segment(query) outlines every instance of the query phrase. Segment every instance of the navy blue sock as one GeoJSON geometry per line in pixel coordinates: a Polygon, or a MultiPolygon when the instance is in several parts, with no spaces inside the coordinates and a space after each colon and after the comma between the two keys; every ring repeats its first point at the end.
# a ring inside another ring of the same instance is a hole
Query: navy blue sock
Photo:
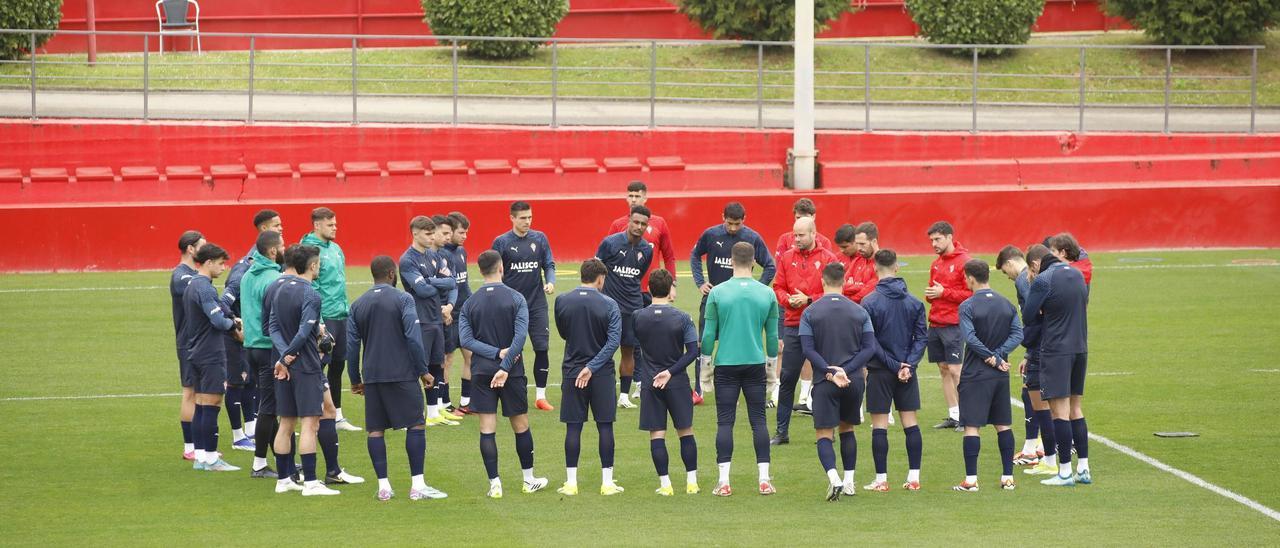
{"type": "Polygon", "coordinates": [[[316,481],[316,454],[313,452],[300,455],[304,480],[305,481],[316,481]]]}
{"type": "Polygon", "coordinates": [[[1039,426],[1038,422],[1035,418],[1035,413],[1032,406],[1028,389],[1024,386],[1022,389],[1022,400],[1024,405],[1025,439],[1030,440],[1034,439],[1039,436],[1039,426]]]}
{"type": "Polygon", "coordinates": [[[734,425],[730,423],[723,423],[717,425],[715,444],[716,450],[716,462],[721,463],[730,462],[734,450],[733,429],[734,425]]]}
{"type": "Polygon", "coordinates": [[[470,379],[462,379],[460,392],[462,398],[471,398],[471,390],[472,384],[470,379]]]}
{"type": "Polygon", "coordinates": [[[204,450],[206,441],[204,433],[204,425],[203,418],[204,410],[202,405],[195,405],[192,419],[190,426],[192,437],[192,441],[195,450],[204,450]]]}
{"type": "Polygon", "coordinates": [[[191,421],[180,421],[183,439],[183,444],[189,444],[193,443],[192,426],[191,421]]]}
{"type": "Polygon", "coordinates": [[[423,475],[424,469],[426,446],[425,430],[421,428],[410,428],[406,434],[405,449],[407,454],[411,476],[423,475]]]}
{"type": "Polygon", "coordinates": [[[531,469],[534,465],[534,442],[531,430],[528,429],[523,432],[515,434],[515,445],[520,464],[522,469],[531,469]]]}
{"type": "Polygon", "coordinates": [[[1053,419],[1059,464],[1069,464],[1071,461],[1072,434],[1073,436],[1071,421],[1064,419],[1053,419]]]}
{"type": "Polygon", "coordinates": [[[980,452],[981,438],[978,436],[965,436],[963,439],[963,450],[965,465],[966,476],[976,476],[978,472],[978,459],[980,452]]]}
{"type": "Polygon", "coordinates": [[[614,464],[615,443],[612,423],[604,423],[596,422],[599,438],[599,454],[602,468],[612,468],[614,464]]]}
{"type": "Polygon", "coordinates": [[[246,386],[241,399],[241,407],[244,414],[244,421],[256,421],[258,413],[258,389],[254,386],[246,386]]]}
{"type": "Polygon", "coordinates": [[[480,450],[486,471],[489,479],[493,479],[498,477],[498,456],[496,442],[496,438],[494,433],[480,433],[480,450]]]}
{"type": "Polygon", "coordinates": [[[277,473],[279,478],[282,479],[287,478],[292,475],[293,460],[290,454],[277,454],[275,457],[277,473]]]}
{"type": "Polygon", "coordinates": [[[339,444],[335,419],[321,419],[319,422],[319,427],[317,435],[317,441],[324,456],[326,466],[326,470],[329,475],[336,475],[340,473],[341,469],[338,458],[339,450],[339,444]]]}
{"type": "Polygon", "coordinates": [[[583,427],[583,423],[566,423],[566,432],[564,446],[566,468],[576,468],[578,465],[581,447],[581,435],[583,427]]]}
{"type": "Polygon", "coordinates": [[[823,471],[831,470],[835,470],[835,462],[836,458],[833,446],[833,440],[829,438],[818,438],[817,445],[817,450],[819,461],[823,471]]]}
{"type": "Polygon", "coordinates": [[[220,412],[219,406],[214,405],[212,406],[205,406],[205,410],[202,416],[203,428],[205,451],[217,453],[219,430],[217,418],[220,412]]]}
{"type": "Polygon", "coordinates": [[[887,474],[887,458],[889,447],[886,429],[877,428],[873,428],[872,433],[872,445],[874,466],[876,474],[887,474]]]}
{"type": "Polygon", "coordinates": [[[904,429],[906,451],[907,453],[910,470],[919,470],[921,466],[922,452],[922,437],[918,425],[904,429]]]}
{"type": "Polygon", "coordinates": [[[1076,449],[1076,455],[1080,458],[1088,458],[1088,431],[1085,418],[1070,420],[1073,436],[1073,443],[1076,449]]]}
{"type": "Polygon", "coordinates": [[[619,377],[620,381],[620,394],[629,394],[631,388],[633,377],[634,376],[624,375],[619,377]]]}
{"type": "Polygon", "coordinates": [[[539,388],[545,388],[548,382],[549,368],[549,360],[548,351],[535,351],[534,370],[535,382],[535,386],[539,388]]]}
{"type": "Polygon", "coordinates": [[[224,405],[227,409],[228,417],[231,429],[234,430],[242,428],[241,402],[243,391],[242,387],[228,385],[224,399],[224,405]]]}
{"type": "Polygon", "coordinates": [[[698,469],[697,464],[698,456],[696,440],[692,434],[680,437],[680,451],[682,460],[685,467],[686,471],[695,471],[698,469]]]}
{"type": "Polygon", "coordinates": [[[1042,443],[1046,456],[1052,456],[1057,454],[1056,435],[1055,428],[1051,413],[1048,409],[1043,410],[1037,410],[1035,413],[1039,427],[1042,443]]]}
{"type": "Polygon", "coordinates": [[[1014,446],[1015,442],[1012,430],[998,431],[998,444],[1002,465],[1003,475],[1008,476],[1013,475],[1013,464],[1012,460],[1014,452],[1014,446]]]}
{"type": "Polygon", "coordinates": [[[841,432],[839,435],[840,439],[841,457],[843,470],[848,471],[856,469],[857,455],[857,444],[854,432],[841,432]]]}
{"type": "Polygon", "coordinates": [[[449,386],[448,382],[441,381],[443,382],[438,382],[439,389],[442,403],[447,406],[452,404],[449,391],[449,386]]]}
{"type": "Polygon", "coordinates": [[[255,441],[255,457],[264,458],[267,456],[268,446],[272,444],[276,434],[276,419],[274,415],[264,414],[259,416],[261,420],[255,424],[255,430],[252,434],[255,441]]]}
{"type": "Polygon", "coordinates": [[[385,439],[383,436],[369,436],[367,439],[367,447],[375,473],[376,477],[380,479],[387,479],[387,453],[385,439]]]}
{"type": "Polygon", "coordinates": [[[650,439],[650,447],[651,457],[655,467],[656,473],[660,476],[667,476],[669,467],[669,457],[665,441],[663,438],[650,439]]]}

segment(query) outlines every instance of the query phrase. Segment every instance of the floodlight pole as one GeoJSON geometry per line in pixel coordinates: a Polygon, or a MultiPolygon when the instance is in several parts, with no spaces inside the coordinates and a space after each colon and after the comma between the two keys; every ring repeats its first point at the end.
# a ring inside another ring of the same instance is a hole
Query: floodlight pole
{"type": "Polygon", "coordinates": [[[816,156],[814,130],[814,0],[796,0],[795,19],[794,71],[793,144],[791,151],[791,175],[792,187],[797,190],[812,190],[815,186],[815,160],[816,156]]]}

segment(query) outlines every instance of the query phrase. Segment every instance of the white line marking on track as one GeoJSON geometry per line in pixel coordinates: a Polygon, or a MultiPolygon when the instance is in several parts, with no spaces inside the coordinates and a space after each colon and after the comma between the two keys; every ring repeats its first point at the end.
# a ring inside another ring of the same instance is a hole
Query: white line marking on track
{"type": "MultiPolygon", "coordinates": [[[[1160,470],[1167,472],[1192,484],[1234,501],[1256,511],[1280,523],[1280,512],[1242,495],[1211,483],[1193,474],[1173,467],[1143,453],[1098,434],[1090,432],[1089,438],[1105,445],[1110,448],[1160,470]]],[[[1011,404],[1019,408],[1024,408],[1020,400],[1010,397],[1011,404]]]]}

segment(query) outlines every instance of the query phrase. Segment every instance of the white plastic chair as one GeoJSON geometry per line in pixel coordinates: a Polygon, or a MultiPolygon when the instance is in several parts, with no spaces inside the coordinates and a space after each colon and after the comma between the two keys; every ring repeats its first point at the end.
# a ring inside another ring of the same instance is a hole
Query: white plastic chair
{"type": "Polygon", "coordinates": [[[155,6],[158,22],[158,29],[160,37],[160,53],[164,54],[164,35],[193,37],[198,53],[202,52],[201,48],[199,30],[199,18],[200,8],[197,0],[157,0],[155,6]],[[195,8],[193,20],[188,18],[189,8],[193,4],[195,8]]]}

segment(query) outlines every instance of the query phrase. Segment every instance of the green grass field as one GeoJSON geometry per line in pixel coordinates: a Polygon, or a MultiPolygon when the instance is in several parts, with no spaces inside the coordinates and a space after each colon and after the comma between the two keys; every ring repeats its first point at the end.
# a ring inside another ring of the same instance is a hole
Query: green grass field
{"type": "MultiPolygon", "coordinates": [[[[0,534],[4,545],[177,545],[306,543],[492,545],[785,545],[846,539],[879,544],[1033,543],[1088,545],[1268,545],[1280,538],[1280,522],[1094,441],[1091,446],[1095,485],[1064,489],[1047,488],[1018,472],[1019,490],[1000,492],[995,434],[984,430],[980,494],[951,492],[964,473],[959,433],[925,430],[922,492],[898,490],[906,470],[900,427],[890,427],[890,493],[866,493],[831,504],[821,499],[825,483],[802,416],[792,426],[792,443],[772,453],[778,495],[765,498],[752,493],[755,471],[744,410],[740,410],[733,480],[739,492],[725,500],[709,495],[715,480],[713,407],[704,405],[696,410],[703,494],[658,498],[645,434],[636,429],[638,411],[619,411],[616,475],[628,492],[613,498],[600,497],[594,428],[584,435],[579,497],[563,498],[551,489],[532,495],[519,494],[519,473],[510,430],[499,430],[500,464],[508,491],[504,500],[487,500],[474,417],[459,427],[429,428],[427,481],[451,494],[445,501],[410,502],[402,433],[388,435],[391,476],[400,497],[386,504],[373,500],[377,483],[343,487],[341,496],[320,500],[273,494],[271,483],[239,473],[197,473],[179,459],[178,402],[177,387],[165,272],[0,275],[0,329],[8,349],[0,358],[6,381],[0,384],[0,534]]],[[[1086,409],[1091,431],[1270,507],[1280,509],[1280,479],[1267,464],[1280,448],[1274,396],[1280,389],[1280,315],[1280,249],[1096,254],[1091,316],[1091,360],[1086,409]],[[1152,431],[1198,431],[1199,438],[1159,439],[1152,431]]],[[[555,413],[533,412],[538,474],[550,477],[553,488],[563,481],[562,428],[555,413]]],[[[361,433],[342,433],[342,461],[347,470],[374,480],[361,433]]],[[[944,415],[936,369],[921,367],[925,426],[944,415]]],[[[917,295],[924,285],[928,257],[905,257],[904,276],[917,295]]],[[[859,427],[859,485],[873,475],[868,428],[859,427]]],[[[363,423],[362,398],[347,393],[343,410],[358,424],[363,423]]],[[[232,463],[248,467],[250,454],[230,451],[225,417],[221,446],[232,463]]],[[[367,289],[367,269],[350,269],[352,297],[367,289]]],[[[574,264],[561,265],[560,291],[574,286],[574,264]]],[[[672,439],[672,476],[678,488],[683,471],[672,439]]],[[[697,314],[693,293],[685,287],[679,305],[697,314]]],[[[1012,285],[1001,276],[995,290],[1012,298],[1012,285]]],[[[558,364],[561,348],[553,335],[552,361],[558,364]]]]}

